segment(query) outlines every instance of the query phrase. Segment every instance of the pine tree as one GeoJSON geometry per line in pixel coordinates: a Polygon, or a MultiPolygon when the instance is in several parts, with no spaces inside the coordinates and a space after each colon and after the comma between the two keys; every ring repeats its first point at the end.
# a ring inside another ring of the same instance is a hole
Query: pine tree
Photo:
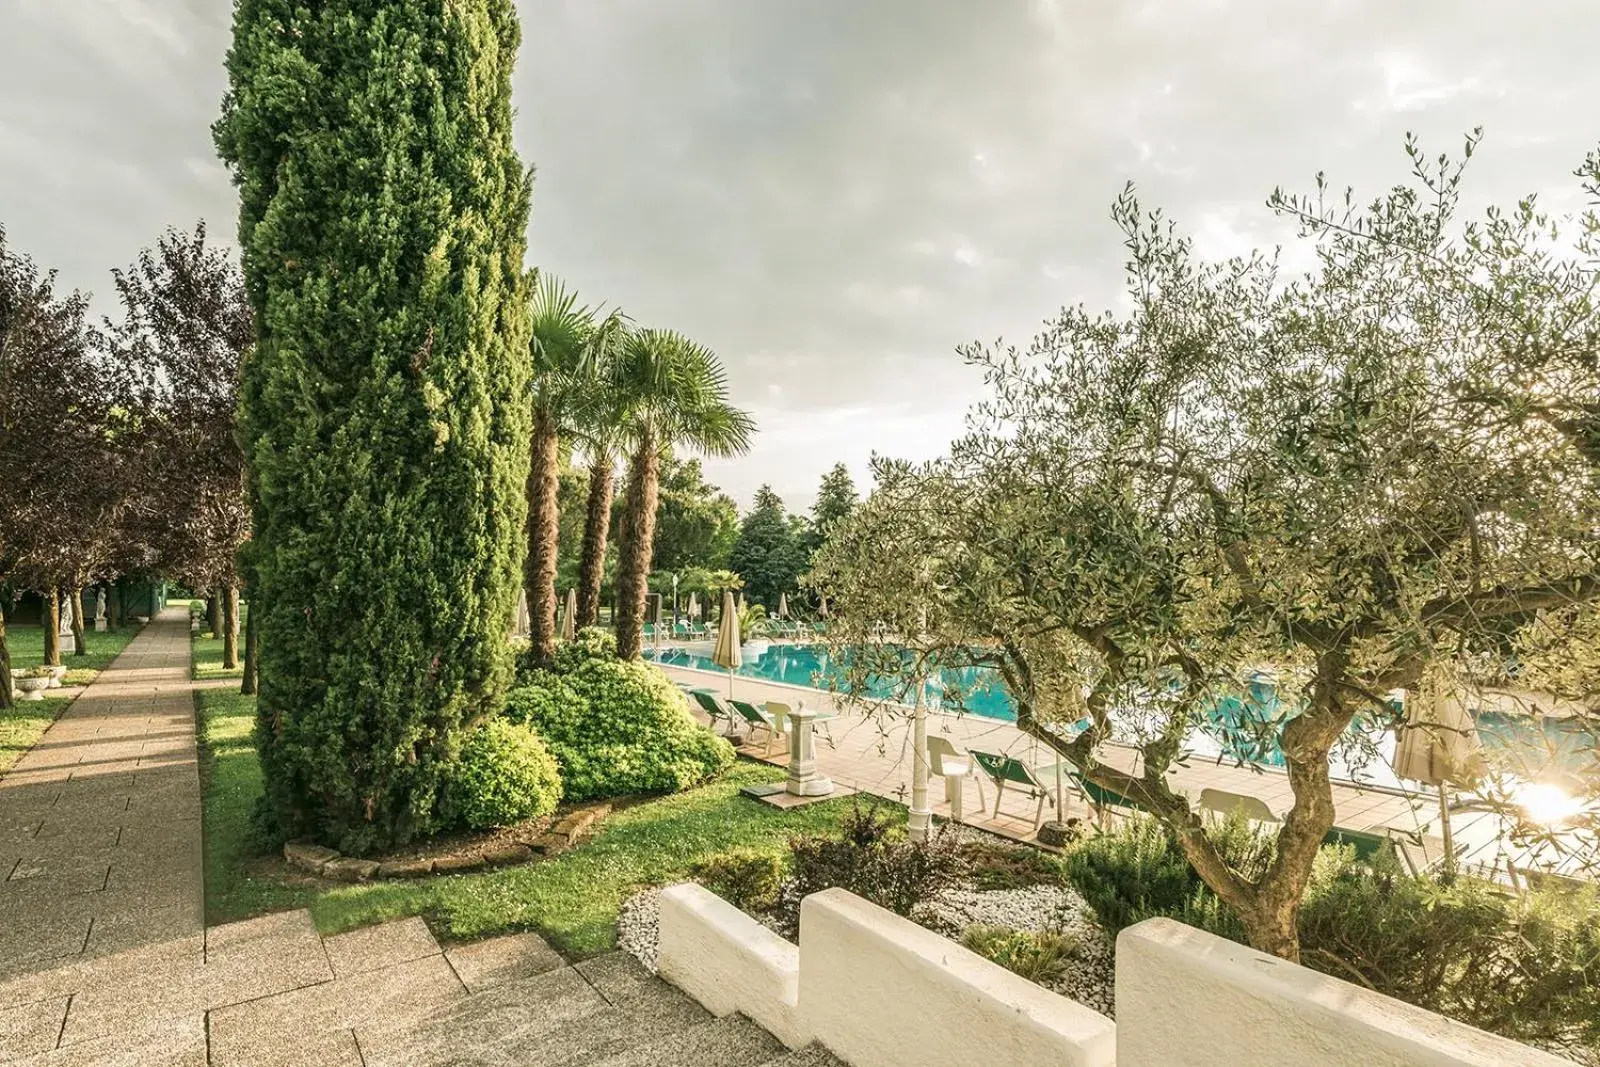
{"type": "Polygon", "coordinates": [[[743,518],[738,536],[729,557],[729,567],[743,577],[751,601],[764,605],[770,611],[776,609],[780,594],[795,595],[799,578],[804,569],[806,555],[801,539],[801,522],[786,512],[783,502],[768,485],[763,485],[756,493],[751,511],[743,518]]]}
{"type": "Polygon", "coordinates": [[[811,514],[806,535],[807,557],[814,556],[826,540],[829,532],[833,525],[850,514],[857,506],[859,499],[853,480],[847,467],[842,463],[838,463],[823,476],[811,514]]]}
{"type": "Polygon", "coordinates": [[[264,768],[268,828],[360,852],[404,841],[432,829],[437,798],[468,728],[493,712],[509,678],[506,643],[524,549],[530,420],[523,259],[530,184],[512,145],[511,73],[520,38],[512,0],[237,0],[229,86],[215,138],[241,192],[240,245],[260,340],[241,378],[242,422],[253,514],[254,604],[260,640],[258,742],[264,768]]]}

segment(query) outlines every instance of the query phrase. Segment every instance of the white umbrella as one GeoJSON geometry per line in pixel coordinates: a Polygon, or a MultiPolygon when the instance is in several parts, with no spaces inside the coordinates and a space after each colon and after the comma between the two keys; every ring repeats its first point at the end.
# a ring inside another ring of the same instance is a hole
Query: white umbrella
{"type": "Polygon", "coordinates": [[[787,618],[788,608],[786,593],[780,593],[780,597],[777,609],[777,617],[782,618],[787,618]]]}
{"type": "Polygon", "coordinates": [[[732,699],[734,673],[742,663],[738,615],[731,590],[724,593],[721,618],[716,642],[712,655],[712,662],[729,671],[729,695],[732,699]]]}
{"type": "Polygon", "coordinates": [[[514,616],[512,635],[518,637],[527,637],[531,631],[531,620],[526,593],[525,589],[520,588],[514,616]]]}
{"type": "Polygon", "coordinates": [[[746,599],[744,593],[740,593],[738,600],[737,610],[740,615],[744,614],[747,610],[746,599]]]}
{"type": "Polygon", "coordinates": [[[576,591],[573,587],[568,593],[563,609],[560,636],[562,640],[571,641],[575,639],[577,603],[576,591]]]}
{"type": "Polygon", "coordinates": [[[1407,722],[1402,729],[1393,764],[1396,777],[1436,786],[1439,791],[1441,826],[1447,863],[1453,863],[1453,842],[1448,810],[1448,784],[1470,782],[1484,774],[1484,765],[1476,725],[1465,703],[1463,690],[1433,671],[1428,671],[1420,688],[1407,694],[1407,722]]]}
{"type": "Polygon", "coordinates": [[[826,597],[822,597],[820,601],[818,612],[820,618],[828,619],[828,606],[826,597]]]}
{"type": "Polygon", "coordinates": [[[698,619],[700,615],[700,606],[697,593],[691,592],[688,602],[686,612],[689,618],[694,619],[698,619]]]}

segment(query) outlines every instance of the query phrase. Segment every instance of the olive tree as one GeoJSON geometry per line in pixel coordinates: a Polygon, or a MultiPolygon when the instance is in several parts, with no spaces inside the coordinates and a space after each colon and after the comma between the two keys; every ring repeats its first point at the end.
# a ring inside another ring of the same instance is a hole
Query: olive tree
{"type": "MultiPolygon", "coordinates": [[[[1515,636],[1556,612],[1591,619],[1600,585],[1595,536],[1600,510],[1580,440],[1541,417],[1488,418],[1468,397],[1491,380],[1512,412],[1529,386],[1500,350],[1515,335],[1533,347],[1558,339],[1554,324],[1514,303],[1499,312],[1473,292],[1478,280],[1369,236],[1381,224],[1415,235],[1452,232],[1461,167],[1427,164],[1412,147],[1416,180],[1358,211],[1347,226],[1318,228],[1314,270],[1288,278],[1273,254],[1203,263],[1177,228],[1125,191],[1112,210],[1127,250],[1127,309],[1098,314],[1067,308],[1028,347],[970,346],[963,355],[985,371],[990,392],[947,457],[919,466],[880,460],[875,493],[832,531],[810,579],[833,609],[829,640],[851,651],[837,686],[862,700],[873,676],[920,677],[939,666],[986,664],[1004,681],[1021,729],[1071,763],[1089,783],[1124,794],[1168,825],[1200,877],[1236,912],[1255,947],[1297,960],[1297,912],[1318,850],[1335,820],[1329,758],[1340,748],[1360,749],[1357,715],[1390,719],[1389,692],[1418,685],[1425,671],[1472,677],[1496,672],[1515,636]],[[1252,726],[1282,752],[1293,800],[1262,870],[1236,870],[1208,836],[1198,810],[1167,778],[1222,697],[1245,695],[1242,669],[1270,664],[1288,714],[1252,726]],[[1137,762],[1109,757],[1113,742],[1137,748],[1137,762]]],[[[1455,233],[1508,278],[1569,274],[1592,290],[1593,267],[1515,243],[1455,233]]]]}

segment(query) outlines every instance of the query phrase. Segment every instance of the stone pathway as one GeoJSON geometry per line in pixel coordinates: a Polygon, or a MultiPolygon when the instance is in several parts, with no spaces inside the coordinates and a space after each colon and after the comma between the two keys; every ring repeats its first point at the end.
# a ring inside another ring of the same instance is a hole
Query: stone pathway
{"type": "Polygon", "coordinates": [[[202,828],[187,611],[170,607],[147,625],[0,781],[0,979],[62,964],[201,933],[203,926],[202,828]]]}
{"type": "Polygon", "coordinates": [[[570,965],[533,933],[515,934],[445,950],[417,917],[323,938],[304,909],[206,929],[203,922],[202,827],[186,611],[163,611],[71,706],[0,784],[0,1063],[53,1067],[454,1067],[522,1064],[603,1067],[843,1067],[821,1048],[789,1053],[765,1031],[739,1016],[719,1020],[620,952],[570,965]]]}

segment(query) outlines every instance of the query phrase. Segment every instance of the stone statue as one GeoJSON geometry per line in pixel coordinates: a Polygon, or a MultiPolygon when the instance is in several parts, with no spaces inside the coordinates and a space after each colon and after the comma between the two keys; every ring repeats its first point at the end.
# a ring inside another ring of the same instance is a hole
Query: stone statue
{"type": "Polygon", "coordinates": [[[73,598],[69,596],[62,598],[60,614],[60,624],[58,632],[61,636],[71,636],[73,632],[73,598]]]}
{"type": "Polygon", "coordinates": [[[96,592],[95,613],[95,630],[102,632],[108,629],[108,622],[106,612],[106,593],[104,587],[100,587],[96,592]]]}

